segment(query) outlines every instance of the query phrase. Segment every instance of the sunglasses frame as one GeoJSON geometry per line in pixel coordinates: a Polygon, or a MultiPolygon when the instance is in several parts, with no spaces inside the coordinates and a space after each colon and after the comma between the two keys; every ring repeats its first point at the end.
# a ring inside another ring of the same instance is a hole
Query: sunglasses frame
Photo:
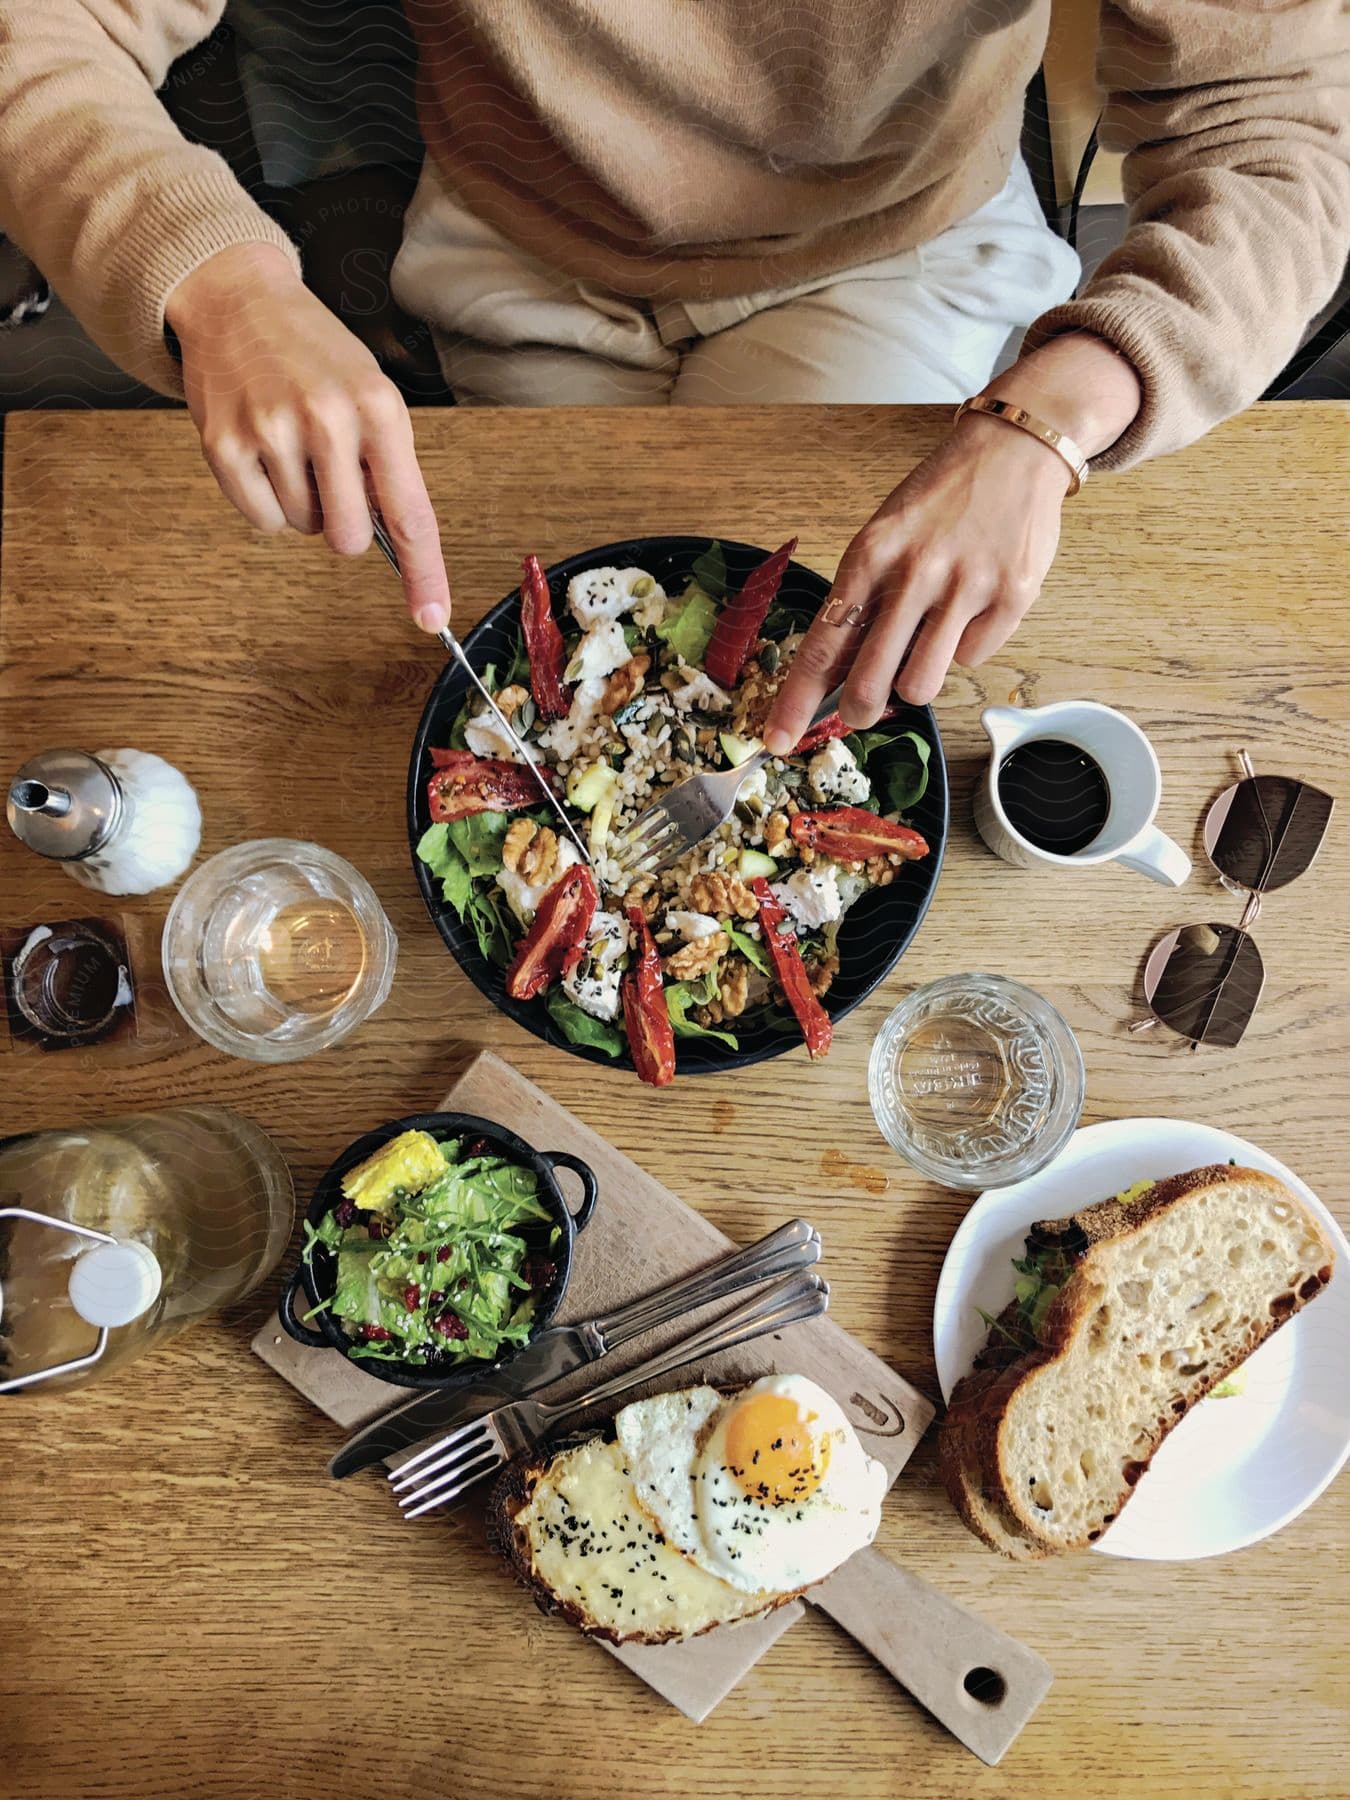
{"type": "MultiPolygon", "coordinates": [[[[1237,1037],[1222,1047],[1235,1047],[1241,1040],[1263,996],[1266,980],[1265,964],[1249,928],[1260,918],[1263,893],[1291,824],[1299,790],[1315,791],[1330,802],[1324,827],[1304,867],[1280,887],[1291,885],[1311,869],[1325,840],[1336,801],[1300,778],[1286,777],[1295,791],[1295,799],[1276,836],[1270,826],[1258,787],[1254,791],[1270,846],[1255,885],[1247,886],[1228,874],[1215,859],[1215,851],[1236,796],[1247,782],[1257,782],[1257,772],[1245,747],[1236,752],[1242,775],[1219,794],[1207,808],[1202,825],[1202,840],[1207,858],[1225,889],[1246,900],[1237,926],[1178,927],[1162,936],[1152,947],[1143,967],[1142,984],[1151,1017],[1131,1023],[1130,1032],[1138,1033],[1161,1024],[1187,1042],[1193,1053],[1209,1040],[1202,1025],[1200,1037],[1193,1037],[1158,1012],[1154,998],[1169,964],[1187,930],[1230,931],[1234,945],[1229,969],[1222,974],[1216,987],[1208,1018],[1212,1018],[1232,966],[1236,963],[1241,940],[1246,940],[1255,956],[1260,980],[1237,1037]]],[[[1213,949],[1218,949],[1223,940],[1219,938],[1213,949]]]]}

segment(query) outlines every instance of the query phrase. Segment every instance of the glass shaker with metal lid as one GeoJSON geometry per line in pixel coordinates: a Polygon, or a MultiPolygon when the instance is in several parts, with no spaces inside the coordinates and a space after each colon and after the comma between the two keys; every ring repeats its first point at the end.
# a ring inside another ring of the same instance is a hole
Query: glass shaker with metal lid
{"type": "Polygon", "coordinates": [[[14,834],[34,852],[60,862],[69,874],[84,885],[111,894],[146,894],[180,877],[194,858],[201,838],[201,814],[196,794],[182,773],[156,754],[132,749],[106,750],[94,755],[77,749],[57,748],[40,752],[21,767],[9,785],[6,815],[14,834]]]}
{"type": "Polygon", "coordinates": [[[295,1192],[280,1151],[256,1125],[222,1107],[191,1106],[103,1121],[91,1127],[36,1132],[0,1141],[0,1394],[33,1388],[68,1387],[102,1377],[208,1312],[240,1299],[266,1278],[284,1253],[293,1225],[295,1192]]]}

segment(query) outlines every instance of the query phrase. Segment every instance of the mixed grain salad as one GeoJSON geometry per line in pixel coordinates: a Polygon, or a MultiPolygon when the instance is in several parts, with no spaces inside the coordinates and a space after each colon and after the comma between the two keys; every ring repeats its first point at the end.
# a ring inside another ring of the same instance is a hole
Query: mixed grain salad
{"type": "Polygon", "coordinates": [[[871,730],[851,734],[835,714],[811,729],[791,755],[771,760],[747,780],[729,822],[663,873],[625,881],[612,852],[630,823],[663,789],[699,769],[735,766],[754,753],[807,621],[777,599],[795,539],[729,592],[724,554],[716,543],[698,557],[681,592],[669,592],[644,568],[595,567],[571,578],[560,618],[537,559],[526,559],[518,643],[508,664],[483,670],[486,686],[573,817],[590,850],[589,868],[556,825],[533,776],[478,695],[469,696],[443,746],[430,749],[429,825],[416,850],[515,998],[540,1000],[566,1039],[618,1058],[627,1049],[641,1077],[657,1086],[673,1078],[678,1039],[709,1038],[736,1050],[742,1024],[767,1019],[802,1034],[813,1057],[828,1050],[832,1025],[822,1002],[839,968],[838,930],[847,913],[869,889],[891,883],[930,847],[901,817],[926,791],[930,745],[890,714],[871,730]]]}

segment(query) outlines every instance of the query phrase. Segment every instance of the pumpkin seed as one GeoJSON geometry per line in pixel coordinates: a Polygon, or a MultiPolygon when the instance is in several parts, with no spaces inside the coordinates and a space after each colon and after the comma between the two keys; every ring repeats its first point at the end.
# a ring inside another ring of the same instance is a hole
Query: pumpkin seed
{"type": "Polygon", "coordinates": [[[772,675],[777,672],[781,661],[781,651],[779,645],[775,642],[768,642],[759,653],[758,660],[761,670],[766,674],[772,675]]]}
{"type": "Polygon", "coordinates": [[[537,708],[533,698],[529,697],[521,705],[518,710],[515,722],[519,732],[528,732],[535,723],[537,716],[537,708]]]}

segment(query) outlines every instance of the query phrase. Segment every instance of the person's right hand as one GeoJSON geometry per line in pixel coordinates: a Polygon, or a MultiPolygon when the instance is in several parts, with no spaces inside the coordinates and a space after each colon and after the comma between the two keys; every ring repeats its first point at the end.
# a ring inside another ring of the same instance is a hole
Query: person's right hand
{"type": "Polygon", "coordinates": [[[434,633],[449,623],[450,595],[435,516],[416,458],[410,419],[400,391],[381,373],[372,354],[303,284],[282,251],[260,243],[233,246],[215,254],[176,285],[166,302],[165,317],[180,346],[187,405],[201,435],[204,456],[224,493],[246,518],[265,531],[322,532],[330,546],[343,556],[363,553],[372,541],[371,504],[377,505],[399,554],[408,609],[419,626],[434,633]]]}

